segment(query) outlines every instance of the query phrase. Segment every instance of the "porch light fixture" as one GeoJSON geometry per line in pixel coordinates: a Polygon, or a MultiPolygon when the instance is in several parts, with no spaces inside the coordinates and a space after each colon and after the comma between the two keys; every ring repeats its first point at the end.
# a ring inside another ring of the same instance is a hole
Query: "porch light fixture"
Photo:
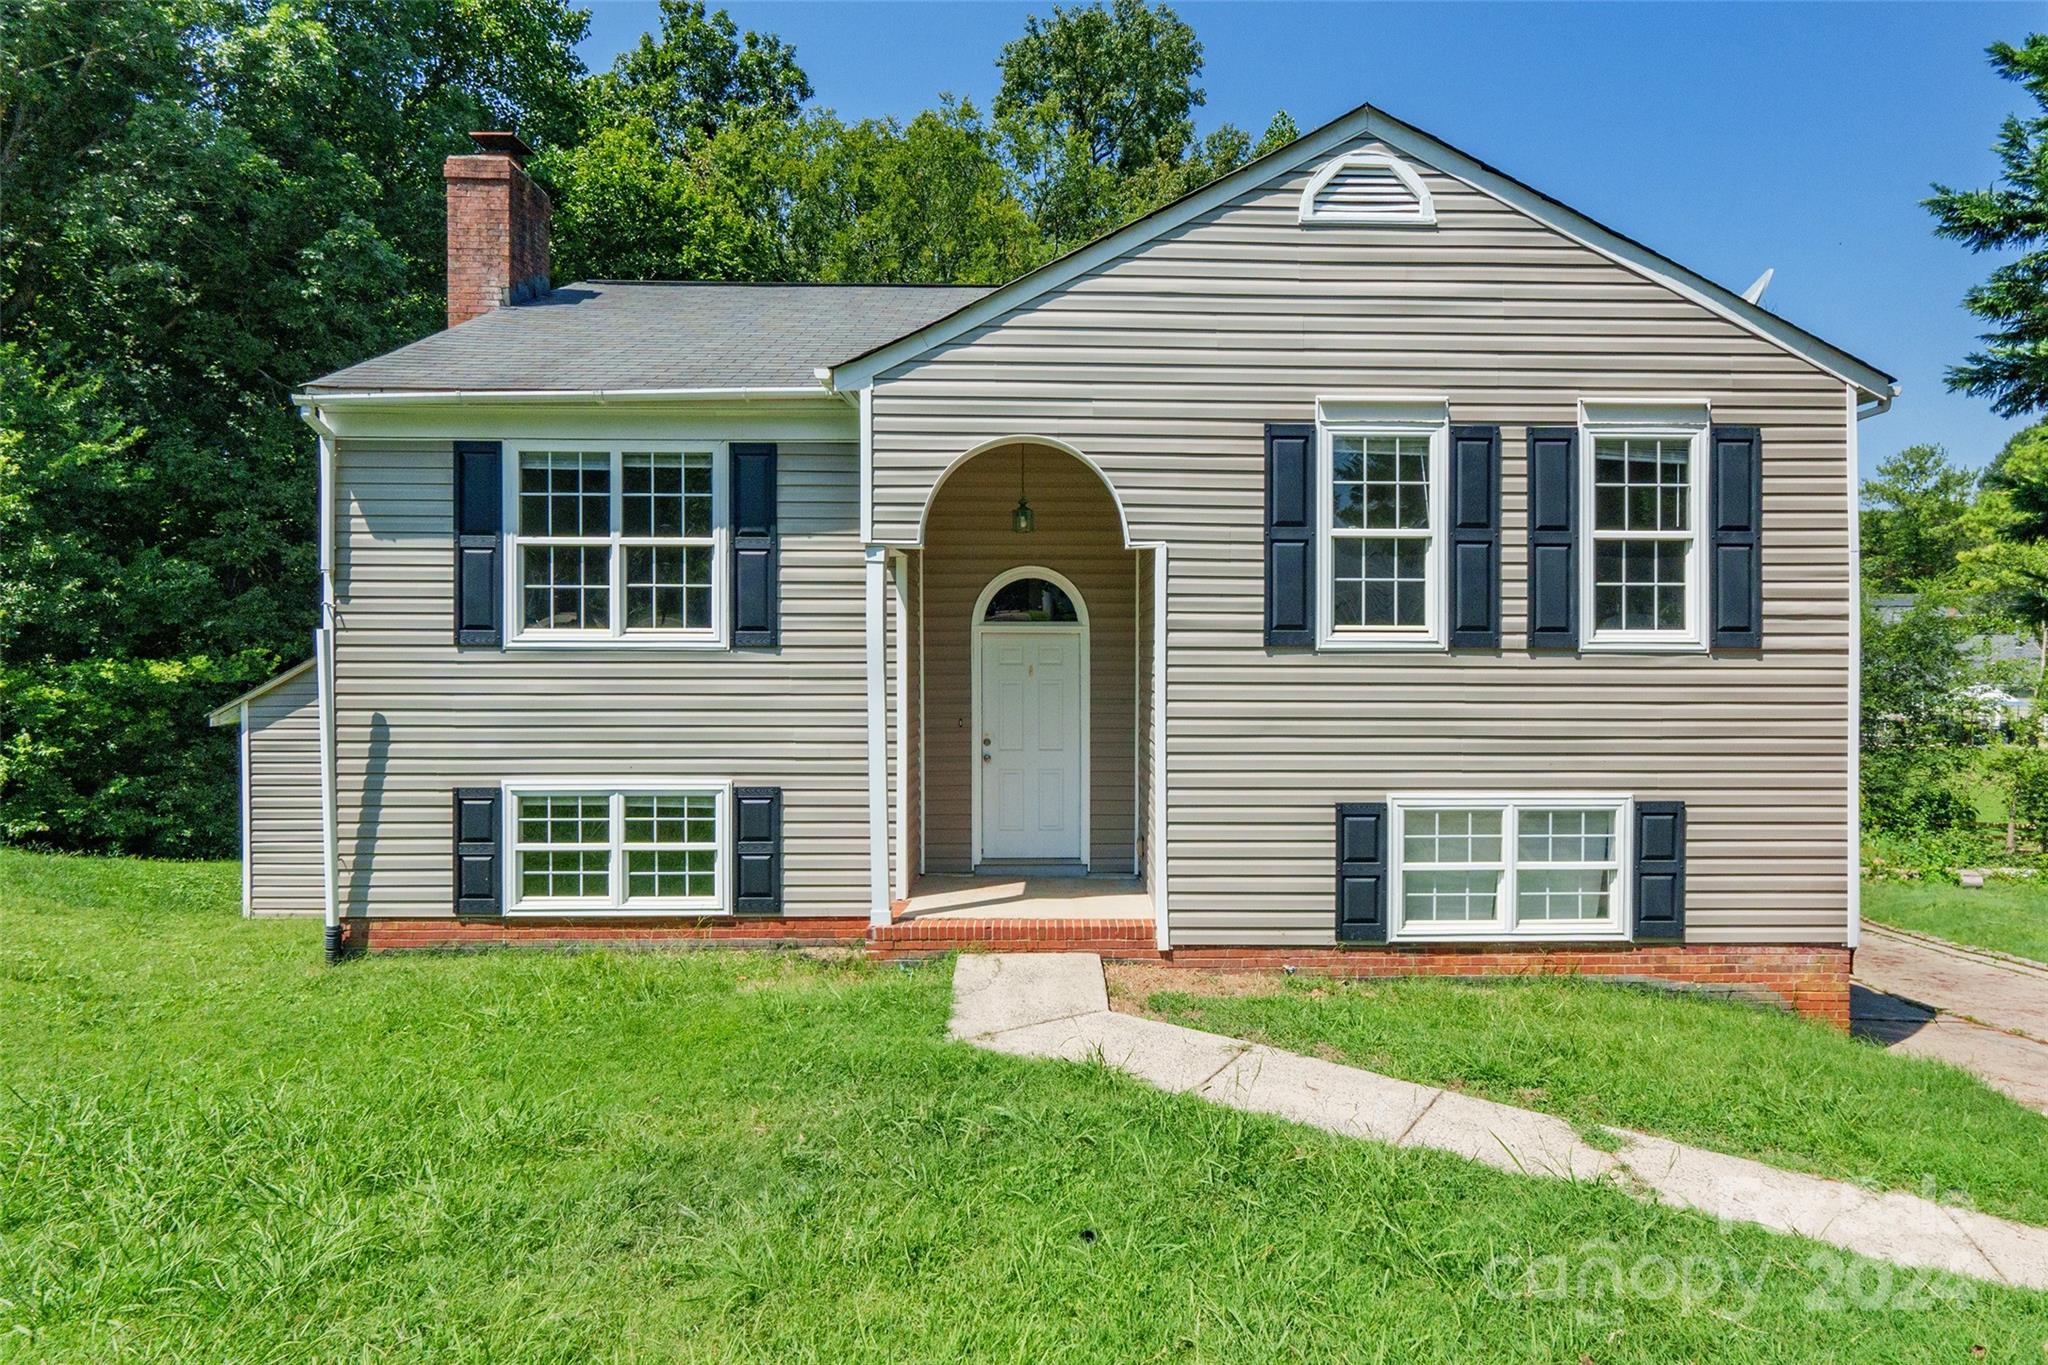
{"type": "Polygon", "coordinates": [[[1025,496],[1025,450],[1020,446],[1019,461],[1019,500],[1013,512],[1012,520],[1013,532],[1020,534],[1031,533],[1035,528],[1035,514],[1025,496]]]}

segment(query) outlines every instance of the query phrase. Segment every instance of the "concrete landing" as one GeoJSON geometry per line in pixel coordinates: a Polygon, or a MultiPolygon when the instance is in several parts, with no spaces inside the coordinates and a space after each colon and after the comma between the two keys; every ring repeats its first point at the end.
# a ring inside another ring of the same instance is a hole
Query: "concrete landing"
{"type": "Polygon", "coordinates": [[[1152,898],[1139,878],[1101,875],[1079,876],[979,876],[931,874],[915,879],[908,900],[898,904],[897,920],[978,919],[1142,920],[1150,926],[1156,913],[1152,898]]]}
{"type": "Polygon", "coordinates": [[[1558,1118],[1226,1037],[1110,1011],[1098,956],[1071,954],[962,956],[956,968],[951,1036],[991,1050],[1021,1056],[1102,1062],[1161,1088],[1238,1109],[1274,1115],[1348,1137],[1440,1150],[1519,1174],[1605,1182],[1661,1203],[1807,1237],[1878,1259],[2048,1291],[2048,1230],[1893,1192],[1880,1192],[1623,1130],[1612,1130],[1620,1150],[1596,1148],[1558,1118]]]}

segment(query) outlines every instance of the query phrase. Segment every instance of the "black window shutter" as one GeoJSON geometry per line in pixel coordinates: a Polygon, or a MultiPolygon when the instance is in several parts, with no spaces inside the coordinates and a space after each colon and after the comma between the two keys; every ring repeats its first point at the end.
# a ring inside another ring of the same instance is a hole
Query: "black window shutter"
{"type": "Polygon", "coordinates": [[[1533,427],[1528,430],[1528,563],[1527,586],[1528,642],[1529,649],[1576,649],[1579,644],[1577,561],[1578,519],[1578,433],[1576,428],[1533,427]]]}
{"type": "Polygon", "coordinates": [[[1388,939],[1387,892],[1388,809],[1385,803],[1339,803],[1336,807],[1336,938],[1341,942],[1385,943],[1388,939]]]}
{"type": "Polygon", "coordinates": [[[1639,801],[1635,803],[1635,866],[1633,869],[1636,941],[1681,942],[1684,936],[1686,815],[1684,803],[1673,801],[1639,801]]]}
{"type": "Polygon", "coordinates": [[[730,449],[734,513],[730,553],[733,646],[772,646],[779,643],[779,539],[777,493],[778,449],[774,443],[733,443],[730,449]]]}
{"type": "Polygon", "coordinates": [[[458,646],[499,646],[503,633],[501,554],[502,446],[499,442],[461,441],[454,442],[455,639],[458,646]]]}
{"type": "Polygon", "coordinates": [[[454,790],[454,872],[455,912],[459,915],[497,915],[502,913],[500,861],[501,818],[501,794],[498,788],[458,788],[454,790]]]}
{"type": "Polygon", "coordinates": [[[1313,645],[1315,641],[1315,426],[1303,423],[1268,423],[1265,430],[1265,642],[1270,645],[1313,645]]]}
{"type": "Polygon", "coordinates": [[[1501,642],[1499,582],[1501,505],[1501,444],[1498,426],[1456,426],[1451,429],[1449,540],[1450,617],[1449,644],[1454,647],[1497,647],[1501,642]]]}
{"type": "Polygon", "coordinates": [[[1709,516],[1712,529],[1709,585],[1712,605],[1710,645],[1715,648],[1742,649],[1762,647],[1761,536],[1762,502],[1761,430],[1754,427],[1716,426],[1712,431],[1709,516]]]}
{"type": "Polygon", "coordinates": [[[782,789],[769,787],[743,787],[734,789],[735,821],[735,912],[745,914],[778,913],[783,909],[782,789]]]}

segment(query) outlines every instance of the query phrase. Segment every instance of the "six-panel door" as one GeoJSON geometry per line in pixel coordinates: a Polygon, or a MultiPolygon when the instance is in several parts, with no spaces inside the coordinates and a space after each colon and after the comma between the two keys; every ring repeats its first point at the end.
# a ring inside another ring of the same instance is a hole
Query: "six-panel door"
{"type": "Polygon", "coordinates": [[[983,632],[978,736],[981,773],[981,860],[1081,860],[1082,705],[1080,632],[1026,626],[1015,630],[990,630],[983,632]]]}

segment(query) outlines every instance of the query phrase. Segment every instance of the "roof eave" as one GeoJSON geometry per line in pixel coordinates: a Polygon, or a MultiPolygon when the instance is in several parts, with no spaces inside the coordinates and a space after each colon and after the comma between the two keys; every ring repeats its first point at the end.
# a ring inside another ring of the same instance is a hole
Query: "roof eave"
{"type": "Polygon", "coordinates": [[[806,385],[673,388],[524,390],[472,389],[407,390],[403,389],[325,390],[313,388],[292,395],[292,401],[301,405],[374,405],[403,406],[491,402],[502,403],[565,403],[588,404],[707,401],[732,402],[768,402],[813,400],[836,397],[834,391],[820,383],[806,385]]]}
{"type": "Polygon", "coordinates": [[[261,683],[216,708],[208,714],[209,727],[218,727],[238,721],[242,707],[282,685],[300,676],[313,667],[314,659],[307,659],[261,683]]]}

